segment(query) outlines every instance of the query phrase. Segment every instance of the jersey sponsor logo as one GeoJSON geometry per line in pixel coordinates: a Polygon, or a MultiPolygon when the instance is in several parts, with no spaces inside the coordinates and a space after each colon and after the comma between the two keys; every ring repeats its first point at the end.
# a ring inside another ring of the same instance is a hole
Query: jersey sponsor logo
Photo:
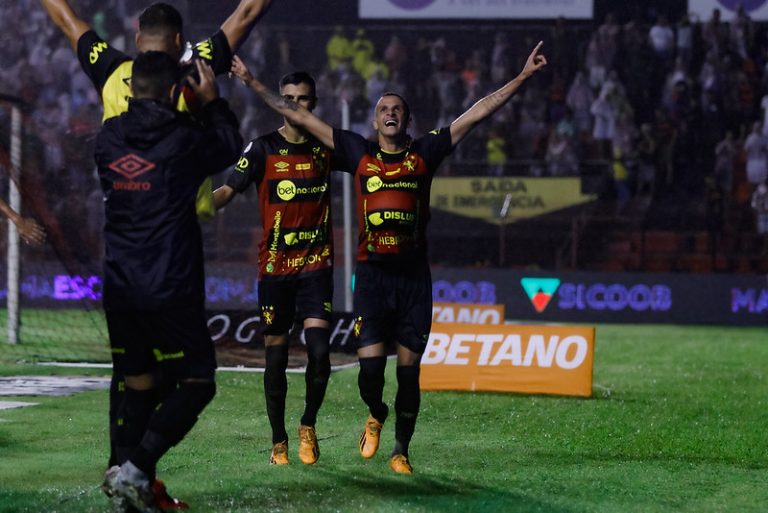
{"type": "Polygon", "coordinates": [[[244,156],[242,156],[238,161],[236,165],[235,169],[240,172],[245,172],[247,169],[249,165],[249,159],[244,156]]]}
{"type": "Polygon", "coordinates": [[[270,273],[274,272],[274,264],[277,259],[277,254],[280,238],[280,234],[282,218],[282,214],[280,210],[276,211],[273,223],[272,236],[271,242],[268,251],[268,259],[266,267],[266,271],[270,273]]]}
{"type": "Polygon", "coordinates": [[[319,240],[323,240],[323,229],[320,227],[308,230],[302,230],[290,231],[283,236],[283,240],[286,246],[294,246],[301,243],[306,244],[311,244],[319,240]]]}
{"type": "Polygon", "coordinates": [[[115,180],[112,185],[113,190],[120,190],[132,192],[142,192],[149,191],[152,186],[150,182],[142,182],[134,181],[135,178],[155,169],[156,165],[134,154],[128,154],[124,156],[108,165],[108,168],[128,179],[127,181],[115,180]]]}
{"type": "Polygon", "coordinates": [[[325,194],[328,189],[328,185],[324,178],[292,179],[274,180],[270,181],[270,202],[289,202],[294,200],[305,201],[319,200],[325,194]]]}
{"type": "Polygon", "coordinates": [[[372,193],[381,189],[401,191],[413,191],[418,190],[419,185],[418,181],[412,180],[400,180],[392,182],[386,182],[377,176],[367,177],[365,185],[367,192],[372,193]]]}
{"type": "Polygon", "coordinates": [[[312,166],[311,163],[298,163],[300,164],[296,164],[295,169],[297,171],[302,171],[311,170],[312,166]]]}
{"type": "Polygon", "coordinates": [[[206,40],[201,42],[196,45],[196,47],[199,57],[203,58],[210,61],[213,60],[213,43],[211,39],[206,40]]]}
{"type": "Polygon", "coordinates": [[[293,258],[287,258],[286,261],[287,267],[294,268],[320,263],[327,259],[330,255],[330,250],[329,246],[325,246],[321,251],[310,253],[306,255],[293,258]]]}
{"type": "Polygon", "coordinates": [[[279,152],[279,154],[284,156],[287,155],[288,155],[288,149],[280,149],[279,152]]]}
{"type": "Polygon", "coordinates": [[[387,221],[394,222],[400,224],[411,224],[415,222],[416,218],[416,214],[411,212],[396,210],[387,210],[383,211],[376,211],[369,214],[368,219],[371,224],[375,226],[380,226],[387,221]]]}
{"type": "Polygon", "coordinates": [[[95,64],[98,60],[101,54],[109,45],[105,42],[102,41],[97,43],[92,44],[89,54],[89,60],[90,64],[95,64]]]}

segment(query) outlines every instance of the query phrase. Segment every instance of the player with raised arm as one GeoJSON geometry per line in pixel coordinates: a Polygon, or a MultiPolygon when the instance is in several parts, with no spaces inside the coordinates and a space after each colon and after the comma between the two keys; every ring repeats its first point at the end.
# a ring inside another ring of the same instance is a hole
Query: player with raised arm
{"type": "MultiPolygon", "coordinates": [[[[153,3],[139,15],[139,29],[135,36],[136,47],[139,52],[158,51],[167,53],[185,66],[187,71],[194,71],[191,61],[201,59],[209,64],[216,74],[229,72],[232,53],[244,42],[254,25],[270,5],[272,0],[241,0],[233,12],[213,35],[195,45],[185,45],[182,16],[174,7],[164,3],[153,3]]],[[[101,96],[104,112],[102,117],[105,121],[126,111],[131,93],[132,58],[110,46],[83,20],[77,16],[67,0],[40,0],[56,27],[61,30],[77,53],[81,66],[101,96]]],[[[114,431],[117,422],[116,411],[124,386],[120,369],[121,348],[113,348],[113,377],[110,392],[110,432],[114,431]]],[[[211,180],[207,177],[198,192],[196,204],[198,215],[202,220],[211,219],[214,214],[211,180]]],[[[180,75],[180,83],[175,92],[177,110],[186,111],[195,100],[191,89],[184,85],[185,76],[180,75]]],[[[166,507],[183,507],[182,503],[168,498],[166,507]]],[[[115,465],[115,451],[113,445],[110,451],[109,466],[115,465]]],[[[158,483],[158,493],[164,494],[162,483],[158,483]]]]}
{"type": "Polygon", "coordinates": [[[395,441],[389,462],[390,469],[398,473],[409,474],[413,472],[408,453],[420,405],[419,366],[428,338],[431,324],[432,286],[427,256],[426,227],[428,221],[431,180],[440,162],[475,126],[498,110],[534,74],[547,65],[546,58],[539,52],[543,42],[539,42],[529,56],[519,75],[497,90],[477,102],[447,127],[438,129],[413,140],[407,133],[411,110],[404,99],[396,93],[385,93],[376,104],[373,123],[378,141],[372,142],[355,133],[333,128],[303,107],[272,92],[250,74],[242,61],[235,57],[231,71],[248,86],[261,95],[265,102],[294,125],[305,129],[332,150],[343,171],[354,173],[359,229],[354,310],[360,369],[358,380],[361,397],[370,410],[359,443],[361,457],[372,458],[378,450],[380,433],[390,411],[383,399],[386,343],[397,343],[397,391],[395,401],[395,441]]]}
{"type": "MultiPolygon", "coordinates": [[[[330,373],[329,349],[331,304],[333,293],[333,245],[330,197],[331,152],[315,138],[286,119],[282,128],[249,142],[225,185],[214,191],[214,201],[217,209],[229,203],[236,193],[243,193],[251,183],[256,184],[264,235],[259,244],[259,281],[258,292],[265,346],[266,364],[264,383],[267,411],[272,431],[272,449],[269,460],[271,464],[288,464],[288,437],[285,426],[285,404],[287,391],[288,333],[296,318],[303,323],[308,359],[305,378],[306,392],[305,408],[298,429],[300,461],[305,464],[314,464],[320,456],[315,428],[316,418],[324,397],[330,373]]],[[[317,102],[315,81],[308,73],[296,72],[283,76],[278,85],[282,98],[312,111],[317,102]]]]}
{"type": "Polygon", "coordinates": [[[194,210],[196,192],[204,178],[236,162],[242,143],[237,119],[224,100],[219,98],[213,70],[201,60],[194,61],[199,82],[191,76],[188,83],[202,105],[195,119],[176,110],[172,102],[179,71],[177,61],[164,52],[149,51],[137,56],[132,70],[132,98],[127,112],[106,121],[96,140],[95,158],[105,201],[105,251],[103,300],[112,348],[122,350],[125,391],[118,409],[119,422],[114,432],[118,466],[109,468],[102,488],[113,500],[113,510],[123,512],[130,506],[143,512],[158,513],[162,508],[152,490],[158,460],[172,447],[179,443],[194,425],[200,413],[215,395],[215,350],[206,324],[202,233],[194,210]],[[158,394],[158,380],[179,384],[173,390],[158,394]]]}

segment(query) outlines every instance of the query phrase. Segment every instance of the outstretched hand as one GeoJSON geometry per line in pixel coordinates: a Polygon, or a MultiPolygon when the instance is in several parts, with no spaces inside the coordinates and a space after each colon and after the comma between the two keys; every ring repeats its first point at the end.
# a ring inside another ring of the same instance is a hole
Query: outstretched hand
{"type": "Polygon", "coordinates": [[[189,85],[200,100],[202,104],[206,104],[219,96],[215,75],[211,67],[201,59],[195,59],[194,64],[196,65],[199,78],[199,82],[192,74],[188,78],[189,85]]]}
{"type": "Polygon", "coordinates": [[[46,235],[44,230],[34,219],[28,218],[21,218],[16,226],[20,236],[27,244],[40,245],[45,241],[46,235]]]}
{"type": "Polygon", "coordinates": [[[244,85],[248,86],[250,81],[252,81],[254,78],[243,61],[236,54],[233,57],[230,73],[234,76],[242,81],[244,85]]]}
{"type": "Polygon", "coordinates": [[[543,68],[547,65],[547,58],[542,54],[538,54],[543,44],[543,40],[538,43],[529,56],[521,73],[526,76],[531,76],[543,68]]]}

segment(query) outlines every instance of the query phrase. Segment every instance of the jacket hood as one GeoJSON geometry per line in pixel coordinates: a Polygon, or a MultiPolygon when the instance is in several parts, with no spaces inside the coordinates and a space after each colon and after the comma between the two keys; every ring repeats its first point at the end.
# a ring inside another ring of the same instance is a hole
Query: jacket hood
{"type": "Polygon", "coordinates": [[[149,99],[130,99],[128,110],[123,119],[123,131],[127,144],[137,148],[148,148],[167,135],[176,121],[177,114],[171,104],[149,99]]]}

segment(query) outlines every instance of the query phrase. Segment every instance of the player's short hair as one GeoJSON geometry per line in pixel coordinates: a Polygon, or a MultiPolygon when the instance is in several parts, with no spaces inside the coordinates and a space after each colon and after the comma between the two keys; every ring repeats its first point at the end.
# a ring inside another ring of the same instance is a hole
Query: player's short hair
{"type": "Polygon", "coordinates": [[[381,94],[381,98],[388,96],[393,96],[399,98],[403,104],[405,113],[405,119],[409,121],[411,113],[410,107],[408,103],[403,96],[395,92],[388,91],[381,94]]]}
{"type": "Polygon", "coordinates": [[[178,10],[169,4],[157,2],[146,8],[139,16],[139,31],[146,34],[164,35],[168,36],[182,33],[183,29],[183,22],[182,17],[178,10]]]}
{"type": "Polygon", "coordinates": [[[298,85],[304,83],[309,85],[311,90],[311,95],[316,98],[316,83],[312,76],[308,73],[303,71],[299,71],[287,74],[282,77],[279,82],[279,88],[282,89],[286,84],[298,85]]]}
{"type": "Polygon", "coordinates": [[[179,67],[175,59],[166,53],[157,51],[149,51],[139,54],[133,62],[131,84],[133,96],[138,99],[143,98],[147,99],[165,100],[169,98],[169,92],[178,79],[179,67]]]}

